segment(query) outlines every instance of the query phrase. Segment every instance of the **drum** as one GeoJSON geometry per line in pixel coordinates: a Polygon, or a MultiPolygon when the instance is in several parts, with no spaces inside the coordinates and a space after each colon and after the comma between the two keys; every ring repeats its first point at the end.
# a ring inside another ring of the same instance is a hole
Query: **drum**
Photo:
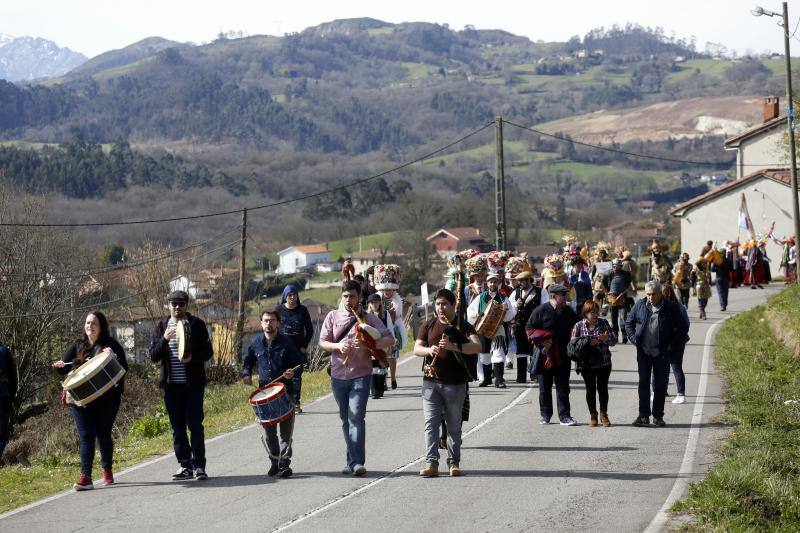
{"type": "Polygon", "coordinates": [[[121,366],[114,353],[109,351],[102,351],[68,374],[62,385],[67,394],[67,403],[73,403],[79,406],[85,406],[101,396],[121,380],[125,373],[125,369],[121,366]]]}
{"type": "Polygon", "coordinates": [[[495,300],[490,300],[483,315],[476,324],[476,332],[488,338],[493,338],[496,334],[502,322],[502,319],[505,313],[502,305],[495,300]]]}
{"type": "Polygon", "coordinates": [[[605,296],[606,303],[610,306],[613,307],[622,307],[625,303],[625,294],[616,295],[609,293],[605,296]]]}
{"type": "Polygon", "coordinates": [[[178,357],[183,364],[188,363],[191,359],[191,354],[186,354],[186,350],[190,343],[190,326],[185,320],[178,320],[176,323],[176,336],[178,347],[178,357]]]}
{"type": "Polygon", "coordinates": [[[265,427],[272,426],[289,419],[294,415],[294,405],[283,383],[276,383],[259,389],[250,394],[249,400],[259,424],[265,427]]]}

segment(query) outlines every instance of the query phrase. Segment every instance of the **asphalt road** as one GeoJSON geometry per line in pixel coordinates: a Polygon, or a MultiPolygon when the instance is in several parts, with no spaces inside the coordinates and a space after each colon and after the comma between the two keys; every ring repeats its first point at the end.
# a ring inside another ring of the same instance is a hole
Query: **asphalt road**
{"type": "MultiPolygon", "coordinates": [[[[778,288],[764,290],[732,289],[727,313],[721,313],[715,297],[709,304],[708,321],[696,320],[696,299],[690,303],[691,328],[684,363],[687,380],[687,404],[666,406],[667,428],[637,428],[629,425],[637,415],[637,375],[634,349],[627,344],[614,347],[614,369],[611,376],[609,414],[613,427],[589,427],[582,380],[572,373],[572,415],[579,426],[538,425],[538,388],[511,383],[506,390],[472,387],[472,418],[466,423],[461,465],[464,477],[427,479],[418,477],[424,451],[419,359],[411,359],[400,366],[399,388],[367,404],[367,477],[342,476],[345,452],[334,399],[325,397],[307,406],[295,425],[293,478],[284,480],[266,478],[266,455],[259,439],[261,428],[254,426],[214,438],[207,443],[209,481],[174,482],[169,479],[178,466],[172,455],[154,459],[117,474],[117,485],[82,493],[65,492],[0,516],[0,531],[315,531],[529,531],[657,531],[671,524],[663,509],[684,494],[688,482],[698,480],[714,459],[706,450],[721,428],[711,421],[723,408],[720,396],[721,383],[713,364],[713,324],[761,302],[778,288]]],[[[670,393],[676,391],[671,377],[670,393]]]]}

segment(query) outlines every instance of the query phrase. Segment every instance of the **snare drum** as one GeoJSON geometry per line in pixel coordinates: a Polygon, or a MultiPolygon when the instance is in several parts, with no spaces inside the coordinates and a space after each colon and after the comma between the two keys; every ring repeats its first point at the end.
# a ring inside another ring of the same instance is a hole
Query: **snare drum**
{"type": "Polygon", "coordinates": [[[121,380],[125,373],[125,369],[121,366],[114,353],[104,351],[96,355],[68,374],[62,385],[67,394],[67,402],[81,406],[85,406],[101,396],[121,380]]]}
{"type": "Polygon", "coordinates": [[[289,419],[294,415],[294,404],[287,391],[284,383],[276,383],[259,389],[250,394],[249,400],[259,424],[265,427],[272,426],[289,419]]]}
{"type": "Polygon", "coordinates": [[[488,338],[493,338],[496,334],[502,322],[505,311],[500,303],[495,300],[490,300],[483,315],[478,322],[476,326],[476,332],[488,338]]]}

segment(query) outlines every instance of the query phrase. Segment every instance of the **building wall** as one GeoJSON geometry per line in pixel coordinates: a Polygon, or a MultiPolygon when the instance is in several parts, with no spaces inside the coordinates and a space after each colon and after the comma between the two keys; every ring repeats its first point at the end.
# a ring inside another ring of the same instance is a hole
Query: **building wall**
{"type": "Polygon", "coordinates": [[[437,252],[441,253],[445,253],[454,252],[458,251],[458,240],[446,234],[442,234],[436,237],[431,240],[437,252]]]}
{"type": "Polygon", "coordinates": [[[738,179],[761,168],[772,168],[786,166],[788,165],[787,157],[780,147],[785,128],[775,128],[767,134],[760,137],[748,140],[742,143],[737,159],[737,179],[738,179]]]}
{"type": "Polygon", "coordinates": [[[280,273],[287,274],[295,273],[298,268],[308,266],[314,265],[319,262],[330,261],[330,252],[307,254],[294,250],[292,250],[280,256],[280,273]]]}
{"type": "MultiPolygon", "coordinates": [[[[722,245],[725,240],[738,239],[741,243],[749,238],[745,230],[738,228],[738,217],[741,191],[745,193],[748,210],[756,232],[765,235],[774,220],[776,224],[774,234],[779,239],[793,234],[792,207],[790,188],[766,177],[730,191],[688,211],[681,219],[681,250],[688,252],[694,260],[707,240],[712,240],[722,245]]],[[[770,265],[773,275],[778,274],[782,249],[770,240],[767,244],[767,254],[771,261],[770,265]]]]}

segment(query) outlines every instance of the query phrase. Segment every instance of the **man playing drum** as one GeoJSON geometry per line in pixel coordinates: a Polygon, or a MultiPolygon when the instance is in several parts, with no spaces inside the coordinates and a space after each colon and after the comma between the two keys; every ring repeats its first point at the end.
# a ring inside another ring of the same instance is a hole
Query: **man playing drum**
{"type": "MultiPolygon", "coordinates": [[[[251,385],[253,368],[258,364],[259,388],[277,380],[285,384],[290,397],[294,397],[294,378],[301,373],[305,359],[289,337],[279,332],[280,324],[280,316],[277,310],[265,310],[261,316],[261,324],[264,334],[253,338],[243,362],[242,376],[244,385],[251,385]],[[293,370],[298,367],[297,372],[293,370]]],[[[278,476],[286,478],[292,475],[291,463],[292,451],[291,445],[295,417],[291,416],[277,425],[264,426],[266,441],[265,446],[271,463],[267,476],[278,476]],[[280,431],[280,442],[278,436],[278,427],[280,431]]]]}
{"type": "Polygon", "coordinates": [[[205,374],[205,362],[212,358],[213,352],[206,325],[203,320],[187,312],[189,296],[185,291],[177,290],[170,293],[168,297],[170,316],[161,319],[156,325],[149,351],[151,361],[161,365],[160,385],[164,392],[164,401],[172,430],[175,454],[181,468],[172,476],[172,480],[187,480],[195,477],[199,480],[207,480],[203,420],[203,404],[206,381],[205,374]],[[179,343],[178,328],[182,329],[183,342],[179,343]],[[187,427],[191,435],[191,442],[187,434],[187,427]],[[183,348],[183,353],[179,353],[179,348],[183,348]]]}
{"type": "Polygon", "coordinates": [[[505,324],[513,320],[516,315],[517,309],[515,305],[509,304],[508,299],[499,294],[501,275],[496,271],[491,271],[486,278],[487,288],[480,296],[472,301],[467,310],[467,320],[476,327],[482,342],[482,347],[479,360],[483,374],[483,378],[479,386],[485,387],[492,383],[492,371],[494,370],[495,387],[502,388],[506,387],[503,375],[505,362],[508,351],[508,339],[505,324]],[[489,312],[490,306],[500,310],[499,325],[494,332],[481,332],[478,326],[480,320],[489,312]],[[497,304],[491,305],[492,300],[497,304]]]}

